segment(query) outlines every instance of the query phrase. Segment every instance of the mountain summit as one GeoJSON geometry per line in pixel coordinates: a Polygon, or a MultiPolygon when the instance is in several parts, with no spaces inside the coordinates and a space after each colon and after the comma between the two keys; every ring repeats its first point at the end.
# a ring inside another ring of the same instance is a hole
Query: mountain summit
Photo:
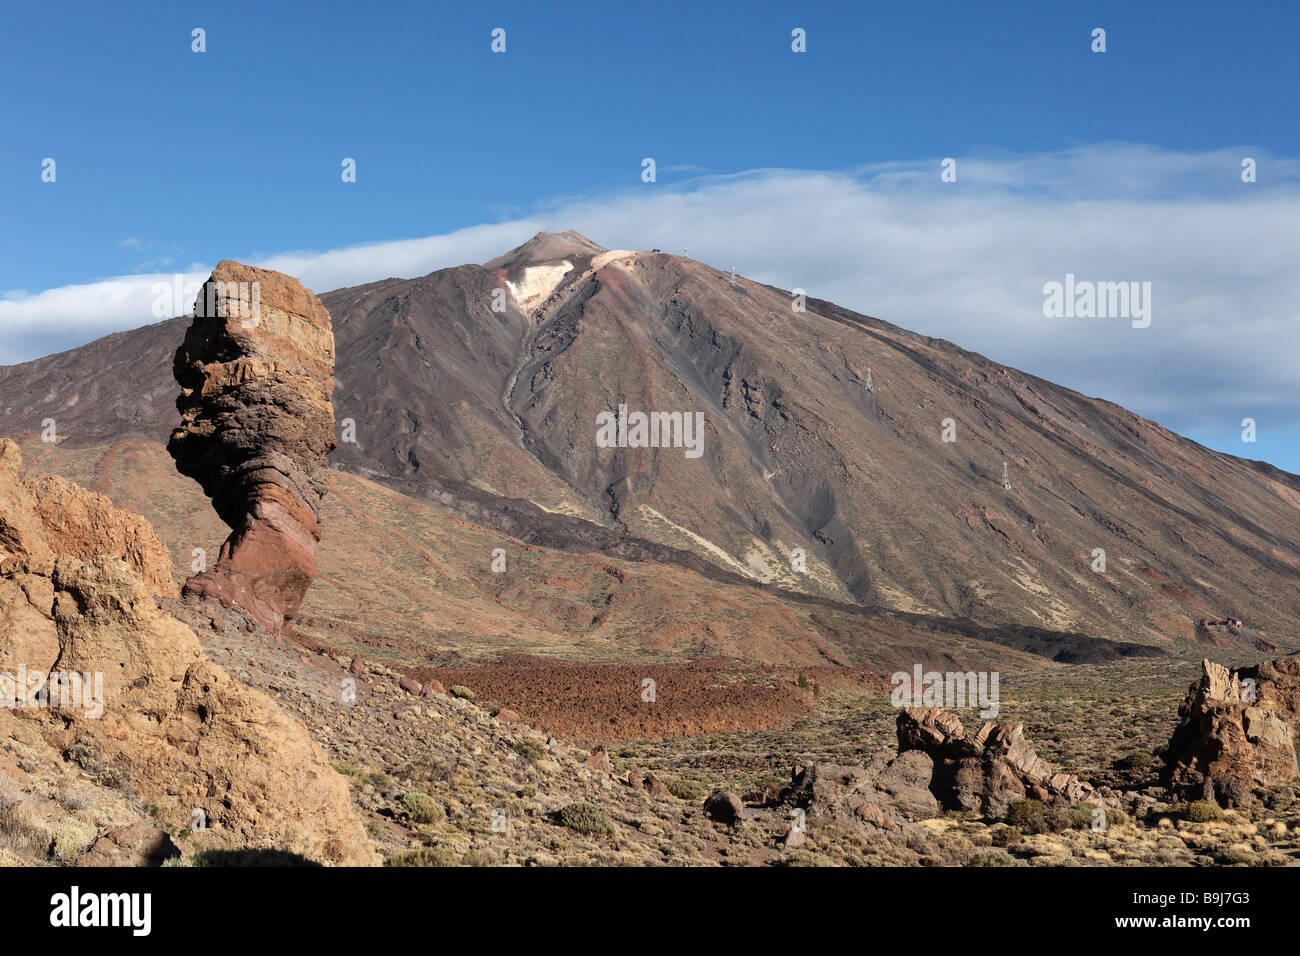
{"type": "Polygon", "coordinates": [[[484,264],[488,271],[507,270],[525,266],[553,263],[568,259],[573,261],[588,260],[608,251],[575,230],[565,230],[557,233],[541,231],[523,244],[484,264]]]}

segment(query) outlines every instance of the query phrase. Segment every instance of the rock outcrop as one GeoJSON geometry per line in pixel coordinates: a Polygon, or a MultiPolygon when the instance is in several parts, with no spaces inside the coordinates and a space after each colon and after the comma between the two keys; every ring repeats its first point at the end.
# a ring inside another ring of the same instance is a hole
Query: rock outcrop
{"type": "Polygon", "coordinates": [[[1192,685],[1179,711],[1180,720],[1166,751],[1165,779],[1170,788],[1187,798],[1213,800],[1229,806],[1248,805],[1256,789],[1288,781],[1297,774],[1294,734],[1295,722],[1300,715],[1300,660],[1286,659],[1233,670],[1205,659],[1201,678],[1192,685]]]}
{"type": "Polygon", "coordinates": [[[222,260],[200,292],[192,325],[174,359],[174,374],[183,391],[176,403],[183,419],[167,445],[181,473],[198,481],[222,520],[233,529],[214,566],[187,581],[185,594],[209,597],[240,611],[270,632],[277,632],[298,610],[316,571],[315,550],[321,536],[317,517],[327,481],[326,457],[335,446],[332,396],[335,351],[330,316],[317,297],[290,276],[222,260]]]}
{"type": "Polygon", "coordinates": [[[177,588],[171,569],[170,555],[153,528],[145,518],[117,509],[109,498],[86,490],[58,476],[50,475],[37,478],[26,483],[33,510],[42,523],[45,537],[55,553],[78,557],[91,563],[108,556],[120,557],[141,580],[152,595],[160,597],[176,597],[177,588]]]}
{"type": "Polygon", "coordinates": [[[843,766],[819,763],[808,766],[796,766],[792,772],[792,781],[778,799],[781,804],[804,810],[809,826],[830,825],[849,830],[867,825],[881,829],[897,829],[913,822],[938,816],[940,806],[928,788],[935,766],[927,754],[917,751],[896,754],[882,750],[865,766],[843,766]]]}
{"type": "Polygon", "coordinates": [[[364,830],[352,807],[348,787],[300,722],[287,717],[274,702],[208,661],[194,632],[163,610],[155,596],[168,555],[144,520],[116,509],[106,499],[55,479],[19,480],[21,460],[17,445],[0,439],[0,689],[8,698],[0,712],[0,739],[23,741],[32,748],[29,774],[58,773],[68,759],[81,765],[104,794],[114,792],[119,807],[97,855],[110,860],[135,844],[141,832],[124,830],[142,821],[125,816],[120,795],[126,792],[179,831],[203,820],[189,845],[206,849],[265,848],[291,851],[324,863],[358,864],[375,862],[364,830]],[[44,517],[55,499],[59,504],[57,516],[44,517]]]}
{"type": "Polygon", "coordinates": [[[1031,798],[1055,805],[1071,804],[1092,795],[1092,788],[1071,774],[1058,772],[1037,754],[1023,735],[1023,724],[986,722],[974,736],[967,736],[958,717],[935,707],[903,708],[897,719],[899,754],[921,752],[933,759],[934,771],[928,788],[946,809],[980,812],[991,818],[1000,818],[1014,800],[1031,798]]]}

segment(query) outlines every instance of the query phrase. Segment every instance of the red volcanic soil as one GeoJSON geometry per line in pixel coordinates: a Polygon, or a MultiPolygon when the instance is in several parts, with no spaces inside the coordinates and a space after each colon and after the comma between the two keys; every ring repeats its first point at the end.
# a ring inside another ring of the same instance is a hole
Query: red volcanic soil
{"type": "Polygon", "coordinates": [[[480,703],[505,707],[519,714],[523,722],[559,736],[597,741],[670,738],[777,726],[812,712],[813,695],[797,685],[795,676],[770,667],[742,667],[733,661],[715,660],[637,665],[568,663],[508,654],[494,663],[463,668],[416,667],[409,672],[417,681],[440,680],[447,688],[462,684],[473,690],[480,703]],[[646,679],[654,680],[654,700],[642,700],[646,679]]]}
{"type": "Polygon", "coordinates": [[[882,685],[880,675],[841,668],[821,668],[806,672],[810,687],[800,688],[796,672],[770,667],[752,667],[724,659],[638,665],[568,663],[509,654],[494,663],[454,669],[429,667],[412,668],[410,675],[421,682],[435,678],[448,688],[458,684],[471,687],[480,703],[504,707],[519,714],[522,721],[556,735],[593,741],[670,738],[780,726],[812,712],[815,704],[811,683],[825,687],[869,689],[882,685]],[[654,680],[654,701],[643,700],[646,679],[654,680]]]}
{"type": "MultiPolygon", "coordinates": [[[[631,664],[563,662],[519,654],[508,654],[491,663],[460,667],[392,666],[422,684],[434,679],[447,688],[463,684],[474,692],[476,702],[495,712],[499,707],[515,712],[521,722],[558,736],[592,742],[662,739],[777,727],[814,712],[816,697],[813,690],[856,693],[883,689],[889,682],[875,671],[827,666],[798,669],[748,665],[729,659],[705,659],[686,662],[631,664]],[[642,700],[645,679],[654,680],[654,700],[642,700]]],[[[288,626],[284,635],[307,649],[338,655],[340,650],[288,626]]]]}

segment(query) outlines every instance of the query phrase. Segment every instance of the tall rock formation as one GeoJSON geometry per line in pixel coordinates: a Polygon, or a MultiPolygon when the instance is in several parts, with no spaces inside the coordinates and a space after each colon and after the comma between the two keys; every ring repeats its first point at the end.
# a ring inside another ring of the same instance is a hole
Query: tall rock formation
{"type": "Polygon", "coordinates": [[[1201,678],[1192,685],[1179,711],[1181,719],[1166,750],[1165,778],[1171,788],[1188,798],[1214,800],[1232,806],[1249,804],[1256,788],[1271,786],[1292,779],[1297,773],[1294,727],[1300,712],[1300,661],[1288,658],[1233,670],[1205,659],[1201,678]]]}
{"type": "Polygon", "coordinates": [[[335,352],[330,316],[318,298],[292,277],[223,259],[199,293],[194,320],[174,359],[174,374],[183,391],[176,402],[183,419],[167,445],[181,473],[198,481],[222,520],[233,529],[214,566],[188,580],[184,593],[217,599],[273,633],[295,615],[316,572],[315,549],[320,539],[318,512],[327,484],[326,456],[335,448],[332,396],[335,352]]]}

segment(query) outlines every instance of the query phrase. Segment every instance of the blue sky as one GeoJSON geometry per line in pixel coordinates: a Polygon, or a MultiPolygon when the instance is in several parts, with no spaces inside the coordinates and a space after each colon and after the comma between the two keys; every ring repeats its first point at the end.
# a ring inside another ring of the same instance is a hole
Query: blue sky
{"type": "Polygon", "coordinates": [[[608,247],[663,246],[788,287],[794,285],[1130,407],[1217,448],[1300,471],[1298,367],[1281,355],[1299,336],[1283,251],[1300,262],[1285,215],[1300,194],[1295,48],[1300,9],[1292,3],[1039,3],[463,4],[62,4],[8,9],[0,43],[0,222],[0,328],[9,321],[7,362],[153,320],[138,304],[81,320],[75,292],[48,293],[115,277],[202,271],[220,258],[267,261],[369,245],[353,269],[316,269],[317,289],[488,258],[543,226],[582,228],[608,247]],[[1140,339],[1116,326],[1061,335],[1036,315],[1040,283],[1090,265],[1099,279],[1156,279],[1165,338],[1140,339]],[[1029,256],[1016,234],[1058,215],[1065,234],[1080,234],[1079,208],[1094,202],[1115,231],[1043,259],[1013,278],[1029,256]],[[847,189],[895,246],[924,237],[908,260],[937,257],[926,269],[881,268],[870,221],[836,219],[845,202],[847,189]],[[1002,300],[1024,326],[967,308],[970,300],[1002,300]],[[964,173],[939,194],[934,163],[951,155],[964,173]],[[1243,193],[1236,165],[1246,154],[1260,160],[1260,180],[1243,193]],[[1188,363],[1224,361],[1237,362],[1221,379],[1188,373],[1188,363]],[[960,214],[1006,226],[977,236],[951,218],[960,214]],[[1248,413],[1259,419],[1259,442],[1243,446],[1238,422],[1248,413]],[[640,182],[642,157],[657,160],[658,183],[640,182]],[[792,28],[807,29],[808,53],[790,52],[792,28]],[[492,28],[507,29],[507,53],[489,51],[492,28]],[[357,159],[357,183],[340,182],[342,158],[357,159]],[[1090,52],[1092,28],[1107,29],[1107,52],[1090,52]],[[56,159],[57,183],[40,182],[42,158],[56,159]],[[206,29],[207,53],[191,53],[192,28],[206,29]],[[1194,269],[1157,258],[1171,243],[1194,269]],[[1268,240],[1257,255],[1241,249],[1254,233],[1268,240]],[[445,241],[401,249],[390,244],[429,237],[445,241]],[[1224,305],[1249,299],[1248,312],[1224,315],[1224,305]],[[934,204],[959,195],[961,204],[936,214],[934,204]],[[1223,255],[1246,257],[1214,276],[1223,255]]]}

